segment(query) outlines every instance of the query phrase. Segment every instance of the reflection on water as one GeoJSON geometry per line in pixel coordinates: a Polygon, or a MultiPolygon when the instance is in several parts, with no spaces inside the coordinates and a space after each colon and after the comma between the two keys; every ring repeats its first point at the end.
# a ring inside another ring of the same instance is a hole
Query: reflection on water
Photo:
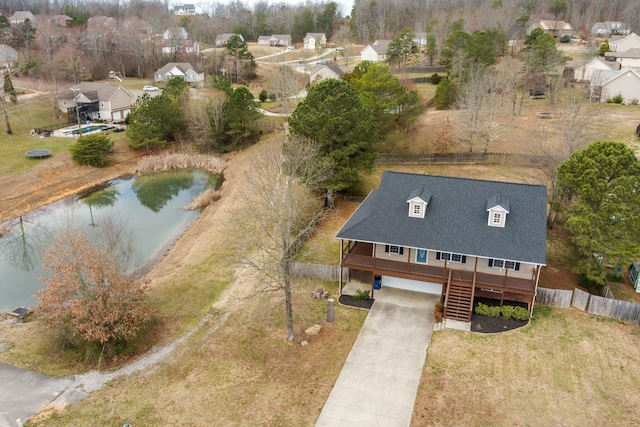
{"type": "Polygon", "coordinates": [[[18,306],[30,306],[36,304],[32,294],[44,284],[38,278],[46,273],[40,267],[41,255],[52,238],[69,220],[75,227],[84,227],[88,235],[95,237],[99,232],[99,228],[115,218],[123,223],[136,247],[136,260],[139,264],[130,268],[151,263],[158,259],[197,216],[198,211],[186,211],[182,209],[194,197],[206,189],[218,187],[220,177],[199,171],[182,171],[116,180],[105,187],[82,197],[75,196],[37,210],[4,224],[9,230],[0,239],[0,312],[9,311],[18,306]]]}

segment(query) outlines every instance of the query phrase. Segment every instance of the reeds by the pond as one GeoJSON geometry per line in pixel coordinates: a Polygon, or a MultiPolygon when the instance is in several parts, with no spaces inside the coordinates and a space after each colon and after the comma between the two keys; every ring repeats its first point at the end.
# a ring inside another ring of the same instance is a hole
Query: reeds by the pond
{"type": "Polygon", "coordinates": [[[207,206],[220,199],[220,194],[218,191],[211,189],[207,189],[192,199],[191,203],[190,203],[183,208],[185,210],[195,210],[203,208],[207,206]]]}
{"type": "Polygon", "coordinates": [[[192,169],[200,169],[215,174],[222,174],[227,165],[226,161],[215,156],[200,154],[174,153],[166,153],[155,156],[146,156],[139,161],[136,170],[136,174],[139,175],[162,172],[166,171],[192,169]]]}

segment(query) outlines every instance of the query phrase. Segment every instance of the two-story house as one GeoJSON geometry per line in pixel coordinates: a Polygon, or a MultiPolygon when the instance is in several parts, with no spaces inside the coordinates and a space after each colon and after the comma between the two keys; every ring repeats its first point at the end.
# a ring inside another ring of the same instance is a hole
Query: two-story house
{"type": "Polygon", "coordinates": [[[617,21],[604,21],[602,22],[597,22],[592,26],[591,31],[592,35],[600,37],[609,37],[615,35],[627,35],[631,32],[628,24],[623,22],[617,21]]]}
{"type": "Polygon", "coordinates": [[[77,85],[69,88],[61,92],[58,96],[58,101],[60,110],[68,113],[70,123],[81,119],[81,121],[101,120],[112,122],[123,122],[131,110],[131,108],[136,98],[131,92],[121,86],[110,85],[109,83],[86,82],[82,82],[77,85]]]}
{"type": "Polygon", "coordinates": [[[23,23],[28,20],[33,24],[37,23],[36,22],[36,19],[32,12],[28,11],[17,11],[13,13],[13,14],[9,19],[10,24],[14,25],[18,25],[23,23]]]}
{"type": "Polygon", "coordinates": [[[470,322],[474,297],[484,297],[504,301],[523,301],[532,310],[541,270],[546,263],[546,230],[547,190],[544,186],[385,171],[378,189],[372,191],[335,236],[340,240],[341,268],[340,293],[343,287],[342,274],[344,269],[349,268],[349,279],[371,284],[372,293],[378,285],[436,294],[444,296],[445,318],[470,322]]]}
{"type": "Polygon", "coordinates": [[[303,40],[303,48],[311,50],[318,49],[323,49],[326,45],[327,40],[324,33],[307,33],[303,40]]]}

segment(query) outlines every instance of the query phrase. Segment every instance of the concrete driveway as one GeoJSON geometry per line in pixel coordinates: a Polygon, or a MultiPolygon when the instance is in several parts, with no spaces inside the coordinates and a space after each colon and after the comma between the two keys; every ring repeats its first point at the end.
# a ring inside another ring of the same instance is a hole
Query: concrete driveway
{"type": "Polygon", "coordinates": [[[41,410],[71,385],[74,381],[74,377],[58,378],[46,376],[11,366],[0,364],[0,419],[0,427],[18,426],[17,419],[24,421],[41,410]]]}
{"type": "Polygon", "coordinates": [[[440,296],[389,288],[384,288],[375,292],[375,301],[317,421],[316,426],[350,426],[406,427],[410,425],[416,395],[434,325],[434,308],[440,296]]]}

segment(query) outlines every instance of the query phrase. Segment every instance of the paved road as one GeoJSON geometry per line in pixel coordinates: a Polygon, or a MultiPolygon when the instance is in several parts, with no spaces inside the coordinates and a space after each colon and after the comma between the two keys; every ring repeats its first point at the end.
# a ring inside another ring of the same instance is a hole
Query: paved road
{"type": "Polygon", "coordinates": [[[42,375],[12,366],[0,364],[0,427],[16,427],[18,418],[23,421],[37,413],[69,387],[74,381],[73,377],[57,378],[42,375]]]}
{"type": "Polygon", "coordinates": [[[375,301],[316,423],[316,427],[406,427],[410,425],[414,405],[428,347],[434,327],[433,311],[440,296],[384,287],[375,293],[375,301]]]}

